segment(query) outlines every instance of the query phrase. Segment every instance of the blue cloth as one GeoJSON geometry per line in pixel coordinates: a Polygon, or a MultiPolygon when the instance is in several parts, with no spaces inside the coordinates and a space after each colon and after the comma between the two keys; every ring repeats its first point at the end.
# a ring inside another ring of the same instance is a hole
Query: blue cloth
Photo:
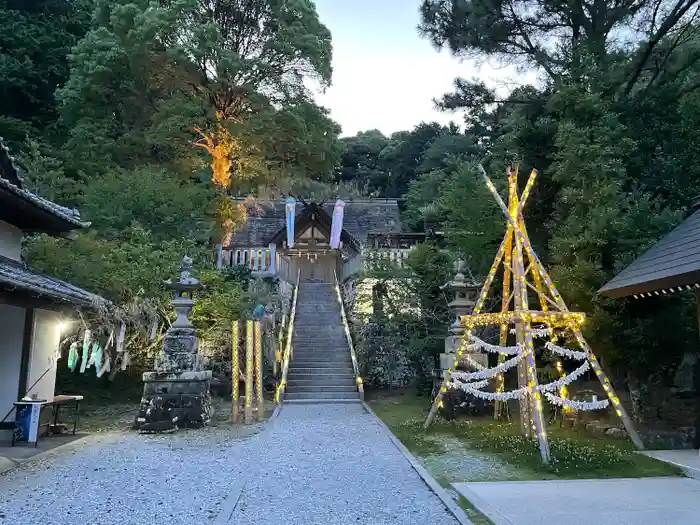
{"type": "Polygon", "coordinates": [[[252,314],[254,318],[258,319],[262,318],[265,314],[265,309],[264,305],[260,304],[258,304],[255,308],[252,314]]]}

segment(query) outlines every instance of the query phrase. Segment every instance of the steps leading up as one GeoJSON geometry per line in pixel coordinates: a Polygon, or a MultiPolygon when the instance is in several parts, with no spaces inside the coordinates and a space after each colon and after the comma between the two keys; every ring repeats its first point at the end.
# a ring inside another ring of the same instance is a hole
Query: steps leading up
{"type": "Polygon", "coordinates": [[[341,318],[341,312],[334,286],[326,283],[308,283],[302,282],[299,286],[293,341],[294,350],[288,373],[284,402],[293,403],[346,403],[360,402],[359,394],[357,390],[350,351],[341,318]]]}

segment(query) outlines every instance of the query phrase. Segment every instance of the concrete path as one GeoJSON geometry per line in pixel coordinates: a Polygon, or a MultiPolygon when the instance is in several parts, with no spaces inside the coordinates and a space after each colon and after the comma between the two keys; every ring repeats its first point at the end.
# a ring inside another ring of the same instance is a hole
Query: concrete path
{"type": "Polygon", "coordinates": [[[540,525],[546,523],[562,523],[573,525],[700,525],[700,482],[687,478],[642,478],[635,479],[580,480],[484,483],[458,483],[453,486],[497,525],[540,525]]]}
{"type": "Polygon", "coordinates": [[[92,436],[55,456],[47,456],[0,476],[0,524],[85,525],[203,525],[248,525],[278,523],[289,525],[454,525],[458,523],[389,438],[379,422],[358,404],[346,405],[286,405],[276,419],[264,427],[222,426],[167,435],[103,434],[92,436]]]}
{"type": "Polygon", "coordinates": [[[393,444],[380,424],[358,404],[286,405],[266,436],[263,448],[266,452],[254,469],[264,475],[249,477],[227,524],[233,525],[283,523],[290,525],[454,525],[458,523],[441,501],[426,485],[403,455],[393,444]]]}

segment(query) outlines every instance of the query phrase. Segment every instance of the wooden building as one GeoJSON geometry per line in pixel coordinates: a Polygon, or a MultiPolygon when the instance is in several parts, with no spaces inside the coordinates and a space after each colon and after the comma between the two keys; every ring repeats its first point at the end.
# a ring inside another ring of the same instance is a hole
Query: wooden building
{"type": "Polygon", "coordinates": [[[89,223],[82,221],[78,212],[58,205],[25,189],[21,178],[7,149],[0,140],[0,335],[0,420],[13,421],[13,403],[26,395],[35,395],[39,399],[51,399],[54,394],[58,348],[61,328],[68,312],[76,307],[93,308],[105,302],[101,297],[50,276],[34,271],[22,261],[21,244],[24,235],[38,233],[73,239],[76,230],[88,227],[89,223]]]}

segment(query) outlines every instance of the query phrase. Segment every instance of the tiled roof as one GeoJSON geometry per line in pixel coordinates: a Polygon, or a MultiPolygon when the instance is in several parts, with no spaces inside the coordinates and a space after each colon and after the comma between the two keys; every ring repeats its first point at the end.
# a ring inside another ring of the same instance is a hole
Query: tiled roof
{"type": "MultiPolygon", "coordinates": [[[[365,200],[346,200],[343,224],[344,229],[362,245],[366,243],[368,232],[401,232],[401,226],[397,201],[392,199],[367,199],[365,200]]],[[[281,229],[285,227],[285,201],[257,201],[253,203],[245,203],[248,210],[248,220],[246,225],[235,232],[229,246],[264,246],[268,244],[270,239],[281,229]]],[[[323,208],[332,217],[335,201],[323,203],[323,208]]],[[[297,216],[303,208],[303,204],[297,203],[297,216]]]]}
{"type": "Polygon", "coordinates": [[[107,304],[106,300],[99,296],[60,280],[32,270],[22,262],[0,256],[0,287],[9,291],[20,291],[44,298],[56,303],[65,303],[85,307],[95,308],[107,304]]]}
{"type": "Polygon", "coordinates": [[[700,282],[700,210],[698,210],[611,280],[600,289],[599,293],[614,297],[621,297],[665,289],[690,285],[700,282]]]}
{"type": "Polygon", "coordinates": [[[87,228],[91,223],[81,221],[79,212],[74,209],[72,210],[62,206],[22,188],[22,179],[14,163],[14,159],[0,137],[0,187],[4,188],[18,197],[27,201],[78,228],[87,228]]]}

